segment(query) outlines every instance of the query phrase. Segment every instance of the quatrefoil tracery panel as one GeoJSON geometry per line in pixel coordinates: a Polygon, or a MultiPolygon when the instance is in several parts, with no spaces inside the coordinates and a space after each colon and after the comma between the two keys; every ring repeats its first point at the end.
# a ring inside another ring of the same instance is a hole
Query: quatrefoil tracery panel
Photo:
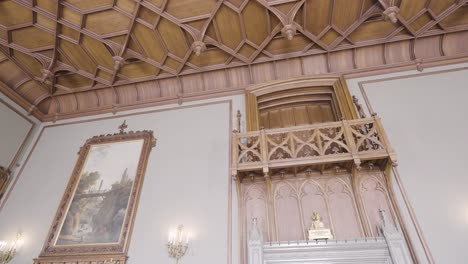
{"type": "Polygon", "coordinates": [[[381,150],[385,149],[385,148],[380,140],[380,137],[377,131],[377,129],[374,123],[370,123],[365,125],[357,125],[351,126],[351,131],[353,135],[355,142],[358,153],[359,152],[375,150],[381,150]]]}
{"type": "Polygon", "coordinates": [[[241,163],[250,163],[257,162],[261,161],[260,144],[260,140],[259,136],[253,136],[249,137],[241,137],[237,139],[237,145],[239,148],[239,153],[238,162],[241,163]]]}

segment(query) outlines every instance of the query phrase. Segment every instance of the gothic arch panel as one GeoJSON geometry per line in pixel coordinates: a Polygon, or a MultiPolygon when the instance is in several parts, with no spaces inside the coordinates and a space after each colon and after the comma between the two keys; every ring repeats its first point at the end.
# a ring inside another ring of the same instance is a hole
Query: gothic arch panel
{"type": "Polygon", "coordinates": [[[291,241],[304,240],[305,236],[305,230],[302,225],[301,216],[298,199],[298,195],[296,189],[288,183],[284,182],[279,182],[276,186],[274,194],[274,204],[277,227],[277,235],[279,241],[291,241]]]}
{"type": "Polygon", "coordinates": [[[351,189],[347,183],[340,179],[333,178],[327,182],[326,187],[327,194],[330,207],[330,213],[334,229],[333,228],[334,235],[336,239],[351,239],[358,238],[362,236],[355,205],[351,189]]]}
{"type": "Polygon", "coordinates": [[[317,212],[322,216],[324,225],[332,228],[332,226],[329,215],[329,211],[327,202],[323,188],[320,184],[312,180],[308,180],[303,183],[301,187],[300,194],[300,202],[303,214],[303,221],[307,229],[311,224],[311,219],[313,212],[317,212]]]}
{"type": "Polygon", "coordinates": [[[255,185],[248,186],[244,194],[245,216],[245,221],[244,225],[246,228],[246,234],[250,234],[251,223],[253,218],[257,219],[258,226],[263,234],[263,239],[266,241],[270,241],[270,235],[268,231],[268,227],[269,223],[267,207],[267,197],[265,187],[257,184],[255,185]]]}
{"type": "MultiPolygon", "coordinates": [[[[367,216],[371,231],[373,236],[377,236],[379,234],[378,229],[382,222],[379,210],[384,209],[388,215],[393,215],[387,198],[387,191],[385,186],[379,179],[374,176],[365,176],[360,183],[360,194],[363,201],[365,211],[367,216]]],[[[393,217],[389,217],[390,223],[395,225],[393,217]]]]}

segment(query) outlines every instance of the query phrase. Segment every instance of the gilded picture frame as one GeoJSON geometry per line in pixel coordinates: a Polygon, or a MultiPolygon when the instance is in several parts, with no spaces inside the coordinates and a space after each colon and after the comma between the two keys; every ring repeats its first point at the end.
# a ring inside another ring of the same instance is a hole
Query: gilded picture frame
{"type": "Polygon", "coordinates": [[[94,256],[96,260],[106,258],[119,259],[119,263],[125,263],[127,253],[147,164],[150,153],[156,142],[152,131],[141,131],[124,133],[125,123],[121,127],[120,133],[96,136],[87,140],[80,149],[79,156],[58,208],[39,258],[35,259],[35,263],[42,263],[41,260],[53,261],[54,259],[58,261],[72,258],[76,260],[84,259],[89,260],[94,256]]]}
{"type": "Polygon", "coordinates": [[[5,168],[0,166],[0,200],[2,199],[5,191],[6,191],[10,178],[10,172],[5,168]]]}

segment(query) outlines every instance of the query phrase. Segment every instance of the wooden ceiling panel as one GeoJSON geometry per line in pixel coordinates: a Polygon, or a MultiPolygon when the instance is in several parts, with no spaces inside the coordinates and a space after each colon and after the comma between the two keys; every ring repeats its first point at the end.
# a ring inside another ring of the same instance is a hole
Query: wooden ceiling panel
{"type": "Polygon", "coordinates": [[[280,5],[275,5],[274,8],[278,10],[285,15],[288,15],[297,3],[295,2],[288,2],[290,3],[278,4],[280,5]]]}
{"type": "Polygon", "coordinates": [[[367,22],[363,24],[350,34],[349,38],[354,42],[368,41],[368,40],[385,38],[391,33],[399,27],[389,21],[379,20],[375,21],[367,22]]]}
{"type": "MultiPolygon", "coordinates": [[[[220,89],[219,85],[233,85],[237,77],[228,68],[248,66],[249,72],[238,71],[246,75],[238,85],[244,85],[246,80],[256,81],[290,77],[299,75],[358,70],[383,64],[400,63],[420,57],[424,59],[453,54],[460,56],[466,49],[460,34],[468,30],[468,0],[333,0],[163,0],[36,0],[32,1],[0,0],[0,47],[3,55],[0,59],[0,81],[5,81],[15,94],[15,89],[31,78],[41,93],[24,93],[11,97],[16,100],[22,96],[31,98],[45,92],[54,98],[39,106],[44,116],[62,112],[60,104],[76,96],[62,100],[57,98],[72,93],[90,93],[99,95],[100,107],[107,107],[118,98],[103,98],[112,95],[112,89],[105,87],[125,85],[155,79],[165,79],[170,84],[188,74],[203,74],[203,87],[190,89],[194,93],[220,89]],[[397,21],[385,21],[383,11],[393,4],[400,8],[397,21]],[[221,73],[228,73],[227,79],[214,85],[206,78],[221,73]],[[366,54],[384,53],[383,57],[369,59],[366,54]],[[266,77],[254,76],[261,68],[266,77]],[[315,68],[303,67],[305,62],[313,64],[315,68]],[[437,47],[424,48],[423,45],[436,45],[437,47]],[[266,62],[277,61],[273,67],[266,62]],[[419,41],[434,36],[431,40],[419,41]]],[[[79,111],[86,111],[86,107],[95,107],[95,103],[79,105],[79,111]]],[[[179,91],[173,87],[162,87],[171,93],[179,91]]],[[[130,103],[133,99],[123,98],[122,102],[130,103]]],[[[36,98],[38,102],[45,100],[43,96],[36,98]]],[[[19,105],[26,105],[24,99],[19,105]]]]}
{"type": "Polygon", "coordinates": [[[229,57],[229,55],[217,48],[211,48],[197,56],[194,54],[191,55],[188,61],[190,63],[199,67],[202,67],[212,65],[224,64],[225,62],[229,57]]]}
{"type": "Polygon", "coordinates": [[[36,23],[40,25],[53,31],[55,31],[56,23],[55,21],[48,18],[40,14],[36,14],[36,23]]]}
{"type": "Polygon", "coordinates": [[[332,1],[326,0],[307,0],[305,3],[305,26],[308,31],[315,35],[319,35],[328,25],[329,27],[329,21],[330,15],[332,8],[332,4],[331,6],[332,1]]]}
{"type": "Polygon", "coordinates": [[[240,7],[245,0],[228,0],[228,2],[232,4],[238,8],[240,7]]]}
{"type": "Polygon", "coordinates": [[[17,83],[19,83],[23,81],[28,78],[26,74],[19,69],[13,61],[7,60],[0,63],[0,81],[11,87],[15,88],[17,83]]]}
{"type": "Polygon", "coordinates": [[[178,18],[183,18],[194,17],[209,14],[216,2],[216,0],[193,0],[177,1],[171,0],[173,1],[168,1],[167,8],[166,6],[166,11],[172,15],[178,18]]]}
{"type": "Polygon", "coordinates": [[[257,50],[255,49],[249,45],[248,44],[244,44],[240,50],[239,49],[239,54],[240,54],[247,58],[250,58],[255,51],[257,50]]]}
{"type": "Polygon", "coordinates": [[[239,19],[239,15],[227,6],[223,5],[218,11],[215,18],[216,23],[215,26],[218,30],[221,38],[221,42],[233,50],[237,48],[243,39],[240,22],[239,19]]]}
{"type": "Polygon", "coordinates": [[[154,6],[159,7],[157,8],[161,8],[164,1],[165,3],[165,0],[164,0],[144,0],[144,2],[147,2],[154,6]]]}
{"type": "Polygon", "coordinates": [[[86,110],[84,109],[94,108],[99,106],[99,101],[98,97],[96,93],[77,93],[76,96],[76,101],[78,102],[78,106],[80,110],[86,110]]]}
{"type": "Polygon", "coordinates": [[[55,0],[36,0],[35,3],[37,8],[39,8],[48,12],[48,13],[55,14],[57,9],[57,1],[55,0]]]}
{"type": "Polygon", "coordinates": [[[325,44],[329,45],[333,42],[340,36],[335,30],[331,29],[324,34],[320,40],[324,42],[325,44]]]}
{"type": "Polygon", "coordinates": [[[143,24],[136,23],[133,32],[136,39],[140,45],[147,56],[159,62],[162,62],[165,56],[166,52],[166,48],[161,42],[160,38],[156,36],[156,33],[152,30],[142,25],[143,24]]]}
{"type": "Polygon", "coordinates": [[[288,40],[283,38],[277,38],[271,41],[269,45],[265,48],[265,50],[272,54],[276,54],[274,55],[287,53],[298,52],[304,50],[308,44],[312,43],[309,39],[302,35],[298,34],[298,35],[294,36],[292,40],[288,40]]]}
{"type": "Polygon", "coordinates": [[[179,57],[179,58],[183,58],[186,54],[189,48],[189,44],[187,42],[183,32],[177,25],[165,19],[161,19],[158,24],[157,28],[168,50],[173,54],[179,57]]]}
{"type": "Polygon", "coordinates": [[[124,41],[125,43],[126,35],[118,35],[120,36],[116,36],[108,38],[107,39],[118,44],[123,45],[124,41]]]}
{"type": "Polygon", "coordinates": [[[410,25],[410,27],[414,29],[416,31],[420,30],[423,27],[432,20],[428,13],[425,13],[420,16],[413,22],[410,25]]]}
{"type": "Polygon", "coordinates": [[[91,86],[93,83],[93,81],[87,78],[77,74],[69,74],[65,75],[57,76],[56,79],[57,84],[68,88],[77,88],[91,86]]]}
{"type": "Polygon", "coordinates": [[[41,112],[45,113],[49,113],[50,108],[52,103],[52,99],[51,98],[47,98],[43,100],[37,107],[41,112]]]}
{"type": "Polygon", "coordinates": [[[449,7],[457,1],[455,0],[447,0],[445,1],[430,1],[429,5],[429,9],[435,13],[437,16],[449,7]]]}
{"type": "Polygon", "coordinates": [[[69,7],[63,6],[62,9],[61,18],[75,25],[76,26],[81,27],[81,25],[82,15],[78,12],[69,7]]]}
{"type": "Polygon", "coordinates": [[[133,13],[135,10],[136,5],[136,1],[132,0],[116,0],[115,3],[115,5],[123,10],[128,12],[129,13],[133,13]]]}
{"type": "Polygon", "coordinates": [[[0,1],[0,8],[1,12],[0,19],[0,24],[7,27],[20,24],[24,24],[32,21],[32,15],[33,15],[32,11],[12,1],[0,1]]]}
{"type": "Polygon", "coordinates": [[[468,6],[466,5],[458,9],[451,15],[446,18],[440,22],[443,26],[448,27],[452,27],[464,25],[468,24],[468,6]]]}
{"type": "Polygon", "coordinates": [[[36,49],[36,48],[52,46],[54,43],[54,37],[52,34],[33,26],[24,28],[18,29],[11,31],[12,41],[17,44],[28,49],[36,49]]]}
{"type": "Polygon", "coordinates": [[[113,4],[114,0],[66,0],[65,3],[68,3],[80,9],[85,11],[92,10],[98,8],[102,8],[106,7],[111,8],[113,4]]]}
{"type": "Polygon", "coordinates": [[[34,81],[30,80],[26,82],[25,82],[19,86],[16,90],[19,94],[23,96],[26,100],[30,102],[34,102],[36,98],[41,97],[45,95],[47,95],[47,93],[45,90],[41,89],[39,85],[34,81]]]}
{"type": "Polygon", "coordinates": [[[89,73],[94,74],[97,66],[96,64],[80,46],[64,40],[60,40],[58,47],[64,57],[66,57],[73,66],[78,69],[83,70],[89,73]]]}
{"type": "Polygon", "coordinates": [[[168,67],[175,71],[179,69],[181,67],[181,63],[176,60],[169,57],[168,57],[163,65],[168,67]]]}
{"type": "Polygon", "coordinates": [[[13,57],[31,73],[35,76],[41,77],[41,69],[43,69],[43,65],[38,61],[34,58],[21,52],[15,50],[12,55],[13,57]]]}
{"type": "Polygon", "coordinates": [[[159,16],[147,8],[146,8],[143,6],[141,6],[139,10],[139,18],[152,25],[154,25],[156,22],[159,16]]]}
{"type": "Polygon", "coordinates": [[[7,41],[8,39],[8,34],[6,30],[0,29],[0,39],[7,41]]]}
{"type": "Polygon", "coordinates": [[[266,22],[268,19],[268,14],[266,10],[259,4],[255,1],[249,1],[243,10],[242,13],[245,29],[247,39],[251,40],[255,44],[259,45],[265,40],[269,33],[268,25],[266,22]]]}
{"type": "Polygon", "coordinates": [[[125,64],[121,69],[120,73],[125,76],[131,78],[139,78],[154,75],[158,73],[159,71],[160,70],[151,65],[147,63],[143,62],[137,62],[135,63],[125,64]]]}
{"type": "Polygon", "coordinates": [[[426,6],[428,0],[401,0],[400,9],[400,14],[407,20],[409,20],[426,6]]]}
{"type": "Polygon", "coordinates": [[[96,40],[92,38],[87,36],[83,36],[81,43],[82,47],[85,48],[89,55],[95,60],[97,64],[111,70],[113,69],[113,64],[112,55],[103,43],[96,40]]]}
{"type": "Polygon", "coordinates": [[[73,112],[79,110],[78,106],[78,102],[76,96],[73,94],[68,94],[70,95],[65,95],[58,98],[57,97],[57,101],[59,106],[60,113],[66,113],[73,112]]]}
{"type": "Polygon", "coordinates": [[[90,30],[98,34],[104,35],[104,34],[127,31],[130,24],[130,19],[122,14],[116,11],[112,10],[109,10],[100,12],[96,13],[93,13],[86,16],[85,27],[90,30]],[[108,22],[112,21],[112,23],[108,22]]]}
{"type": "Polygon", "coordinates": [[[362,4],[361,1],[337,0],[335,0],[333,11],[332,24],[337,27],[341,30],[344,31],[350,27],[359,17],[362,4]]]}
{"type": "Polygon", "coordinates": [[[73,39],[71,40],[77,41],[79,40],[80,34],[79,32],[69,27],[62,25],[61,24],[61,28],[60,33],[67,37],[73,39]]]}

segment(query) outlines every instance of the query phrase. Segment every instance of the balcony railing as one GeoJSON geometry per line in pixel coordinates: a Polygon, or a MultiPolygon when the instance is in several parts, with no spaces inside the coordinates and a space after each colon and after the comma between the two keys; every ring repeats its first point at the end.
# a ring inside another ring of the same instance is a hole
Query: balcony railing
{"type": "Polygon", "coordinates": [[[379,117],[375,116],[367,119],[344,120],[335,122],[275,129],[262,130],[244,133],[233,133],[232,174],[236,176],[238,172],[247,171],[256,171],[261,170],[266,174],[270,169],[334,163],[352,161],[358,168],[362,161],[380,159],[389,159],[392,163],[396,163],[396,156],[389,143],[379,117]]]}

